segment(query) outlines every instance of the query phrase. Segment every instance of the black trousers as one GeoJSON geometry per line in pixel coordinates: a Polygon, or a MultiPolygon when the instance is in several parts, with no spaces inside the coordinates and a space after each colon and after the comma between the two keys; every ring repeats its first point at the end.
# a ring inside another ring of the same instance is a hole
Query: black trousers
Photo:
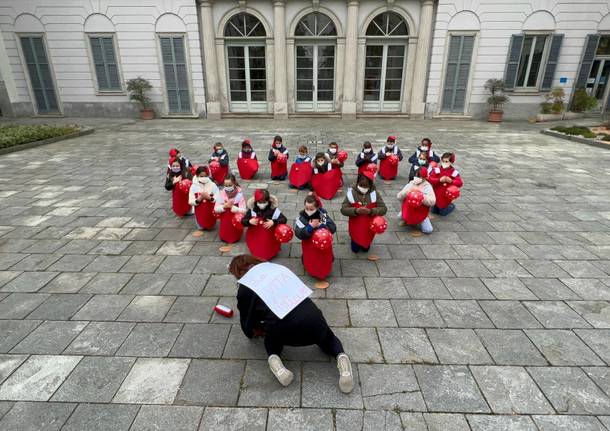
{"type": "Polygon", "coordinates": [[[305,346],[313,344],[317,344],[324,353],[332,357],[335,357],[344,352],[344,350],[341,342],[329,327],[326,332],[316,343],[296,344],[288,340],[284,340],[273,333],[265,335],[264,343],[267,354],[272,355],[274,354],[280,356],[283,350],[284,346],[305,346]]]}

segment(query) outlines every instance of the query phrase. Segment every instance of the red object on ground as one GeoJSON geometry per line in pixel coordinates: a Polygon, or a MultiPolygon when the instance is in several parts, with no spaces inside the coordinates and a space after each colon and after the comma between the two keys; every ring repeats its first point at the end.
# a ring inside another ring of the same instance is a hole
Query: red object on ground
{"type": "Polygon", "coordinates": [[[232,317],[234,313],[232,309],[226,306],[219,304],[214,307],[214,311],[219,314],[225,317],[230,318],[232,317]]]}

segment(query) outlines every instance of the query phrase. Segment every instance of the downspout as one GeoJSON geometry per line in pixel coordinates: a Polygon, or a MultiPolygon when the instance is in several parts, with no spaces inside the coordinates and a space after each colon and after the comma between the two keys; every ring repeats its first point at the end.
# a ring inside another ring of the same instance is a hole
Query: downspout
{"type": "Polygon", "coordinates": [[[203,101],[204,118],[208,118],[207,107],[208,90],[207,83],[207,71],[205,67],[205,53],[203,47],[203,31],[201,17],[201,11],[200,0],[195,0],[196,4],[196,11],[199,34],[201,61],[203,79],[204,93],[204,103],[203,101]]]}

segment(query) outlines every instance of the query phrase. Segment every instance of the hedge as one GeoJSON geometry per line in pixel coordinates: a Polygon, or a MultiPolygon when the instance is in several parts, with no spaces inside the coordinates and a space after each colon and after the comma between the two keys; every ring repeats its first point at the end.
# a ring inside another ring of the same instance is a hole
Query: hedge
{"type": "Polygon", "coordinates": [[[62,126],[36,125],[11,125],[0,127],[0,149],[7,148],[28,143],[47,139],[71,134],[79,131],[81,129],[77,126],[72,125],[62,126]]]}

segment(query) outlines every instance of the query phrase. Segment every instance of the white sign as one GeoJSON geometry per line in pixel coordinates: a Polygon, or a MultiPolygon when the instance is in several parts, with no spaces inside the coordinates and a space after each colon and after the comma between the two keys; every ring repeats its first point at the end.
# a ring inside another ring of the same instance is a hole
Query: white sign
{"type": "Polygon", "coordinates": [[[282,319],[304,300],[312,294],[312,291],[292,272],[287,268],[281,265],[266,262],[257,265],[250,269],[238,282],[253,290],[271,310],[277,316],[282,319]]]}

